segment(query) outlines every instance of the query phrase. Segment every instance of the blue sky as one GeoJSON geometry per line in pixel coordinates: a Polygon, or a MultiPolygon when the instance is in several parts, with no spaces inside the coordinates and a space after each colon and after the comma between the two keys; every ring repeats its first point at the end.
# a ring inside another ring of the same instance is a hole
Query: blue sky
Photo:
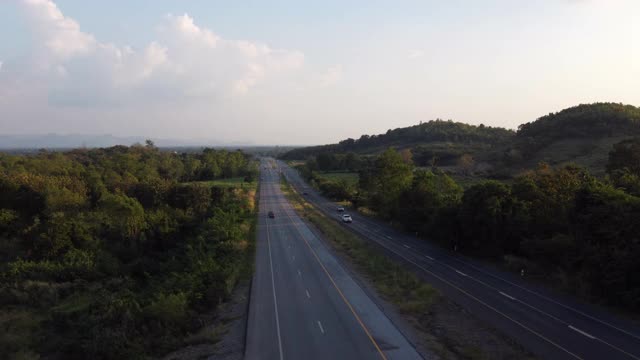
{"type": "Polygon", "coordinates": [[[95,133],[267,144],[326,143],[438,118],[514,128],[542,115],[581,103],[607,100],[640,105],[640,93],[636,89],[640,79],[640,27],[637,20],[640,3],[632,0],[450,1],[336,1],[308,2],[292,1],[200,1],[137,0],[132,1],[10,0],[0,3],[0,133],[95,133]]]}

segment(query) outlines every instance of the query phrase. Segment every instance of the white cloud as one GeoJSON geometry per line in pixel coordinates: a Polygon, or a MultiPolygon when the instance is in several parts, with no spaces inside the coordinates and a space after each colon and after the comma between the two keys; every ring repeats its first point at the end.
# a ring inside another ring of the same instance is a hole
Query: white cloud
{"type": "Polygon", "coordinates": [[[319,81],[319,85],[322,87],[330,86],[337,83],[342,77],[342,65],[335,65],[327,69],[325,73],[321,74],[319,81]]]}
{"type": "Polygon", "coordinates": [[[424,51],[422,50],[416,49],[409,51],[408,58],[410,59],[414,59],[422,57],[424,55],[424,51]]]}
{"type": "Polygon", "coordinates": [[[276,79],[279,74],[295,71],[303,66],[305,56],[297,51],[272,49],[268,45],[249,41],[224,39],[208,29],[198,26],[190,15],[167,15],[157,30],[157,39],[140,49],[103,42],[83,31],[75,20],[65,16],[52,0],[20,0],[33,35],[33,59],[28,63],[30,68],[21,70],[23,84],[33,83],[33,88],[48,92],[49,103],[54,105],[90,107],[95,106],[123,106],[145,102],[177,102],[205,98],[209,100],[223,97],[244,95],[262,83],[276,79]]]}
{"type": "Polygon", "coordinates": [[[78,23],[72,19],[65,17],[56,5],[51,0],[23,0],[22,3],[28,18],[33,33],[36,41],[36,46],[47,51],[49,55],[57,58],[52,60],[63,60],[78,55],[87,53],[96,45],[96,41],[91,35],[81,32],[78,23]]]}

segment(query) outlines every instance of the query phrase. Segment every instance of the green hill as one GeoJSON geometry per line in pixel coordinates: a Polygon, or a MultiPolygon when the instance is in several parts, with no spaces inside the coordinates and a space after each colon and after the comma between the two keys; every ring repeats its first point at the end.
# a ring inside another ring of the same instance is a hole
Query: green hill
{"type": "Polygon", "coordinates": [[[408,127],[389,130],[384,134],[376,135],[364,135],[357,139],[347,139],[335,144],[316,146],[294,149],[282,155],[282,159],[293,160],[300,160],[315,156],[322,153],[347,153],[351,152],[362,155],[371,155],[379,153],[390,147],[401,149],[411,149],[414,156],[414,161],[421,165],[427,165],[436,157],[441,165],[446,165],[453,162],[462,155],[466,153],[487,153],[508,143],[515,136],[515,132],[502,128],[490,127],[482,125],[476,126],[458,122],[446,121],[439,119],[408,127]]]}
{"type": "Polygon", "coordinates": [[[351,153],[362,155],[375,155],[390,147],[398,149],[411,149],[414,163],[419,166],[429,166],[434,165],[447,168],[453,172],[459,171],[460,160],[464,154],[473,157],[473,172],[487,174],[498,173],[510,175],[535,167],[540,161],[555,165],[574,163],[589,168],[594,174],[603,174],[608,153],[614,144],[631,137],[640,136],[640,108],[616,103],[596,103],[580,105],[541,117],[534,121],[520,125],[517,132],[499,127],[477,126],[451,121],[435,120],[408,127],[394,129],[378,135],[364,135],[357,139],[347,139],[335,144],[316,146],[294,149],[283,154],[281,158],[289,160],[303,160],[324,153],[340,154],[351,153]]]}
{"type": "Polygon", "coordinates": [[[515,169],[530,168],[543,161],[553,165],[573,163],[589,168],[595,174],[603,174],[608,154],[614,144],[632,137],[640,136],[640,108],[629,105],[610,103],[595,103],[593,104],[583,104],[541,117],[535,121],[521,125],[515,137],[505,153],[505,164],[515,169]]]}

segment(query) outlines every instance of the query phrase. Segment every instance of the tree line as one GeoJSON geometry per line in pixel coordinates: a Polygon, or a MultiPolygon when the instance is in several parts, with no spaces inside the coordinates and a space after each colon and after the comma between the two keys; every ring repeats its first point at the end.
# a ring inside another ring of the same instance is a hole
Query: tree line
{"type": "Polygon", "coordinates": [[[246,188],[217,188],[195,181],[231,177],[255,178],[257,171],[256,163],[242,152],[207,149],[200,153],[182,154],[160,151],[148,141],[147,145],[119,146],[103,149],[79,149],[63,153],[43,151],[32,155],[0,155],[0,327],[0,347],[7,358],[103,359],[144,358],[163,354],[181,345],[185,336],[198,330],[202,320],[198,314],[212,310],[227,298],[239,277],[250,268],[251,230],[255,217],[253,191],[246,188]]]}
{"type": "Polygon", "coordinates": [[[344,184],[319,177],[316,171],[306,165],[300,166],[301,174],[333,199],[351,201],[355,207],[366,207],[379,217],[402,225],[406,230],[417,233],[422,237],[472,256],[493,259],[514,270],[525,269],[528,276],[537,277],[589,300],[633,311],[640,307],[640,277],[636,276],[640,269],[640,194],[640,138],[619,142],[610,152],[606,178],[595,178],[585,169],[571,165],[555,168],[542,164],[508,182],[486,180],[465,189],[445,173],[436,169],[430,170],[415,167],[410,158],[392,149],[388,149],[359,171],[359,185],[350,188],[344,184]]]}

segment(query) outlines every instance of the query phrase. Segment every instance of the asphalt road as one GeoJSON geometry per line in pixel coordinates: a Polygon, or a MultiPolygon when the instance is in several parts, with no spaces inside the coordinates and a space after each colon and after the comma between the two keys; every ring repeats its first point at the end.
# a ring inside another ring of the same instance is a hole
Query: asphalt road
{"type": "Polygon", "coordinates": [[[255,271],[252,284],[245,355],[245,359],[422,359],[414,348],[349,275],[323,244],[297,215],[280,190],[279,173],[270,166],[271,162],[263,161],[261,165],[260,204],[255,271]],[[266,215],[272,210],[275,216],[272,220],[266,215]]]}
{"type": "MultiPolygon", "coordinates": [[[[544,359],[640,359],[640,330],[638,324],[616,316],[600,308],[588,305],[570,297],[557,294],[545,288],[524,281],[519,276],[499,270],[397,230],[385,223],[362,215],[348,208],[347,213],[352,215],[353,223],[342,225],[377,245],[390,256],[407,264],[420,276],[479,318],[508,335],[535,354],[544,359]]],[[[321,196],[305,184],[296,171],[278,162],[286,177],[300,193],[307,192],[306,198],[323,212],[339,221],[339,215],[336,210],[337,205],[321,196]]]]}

